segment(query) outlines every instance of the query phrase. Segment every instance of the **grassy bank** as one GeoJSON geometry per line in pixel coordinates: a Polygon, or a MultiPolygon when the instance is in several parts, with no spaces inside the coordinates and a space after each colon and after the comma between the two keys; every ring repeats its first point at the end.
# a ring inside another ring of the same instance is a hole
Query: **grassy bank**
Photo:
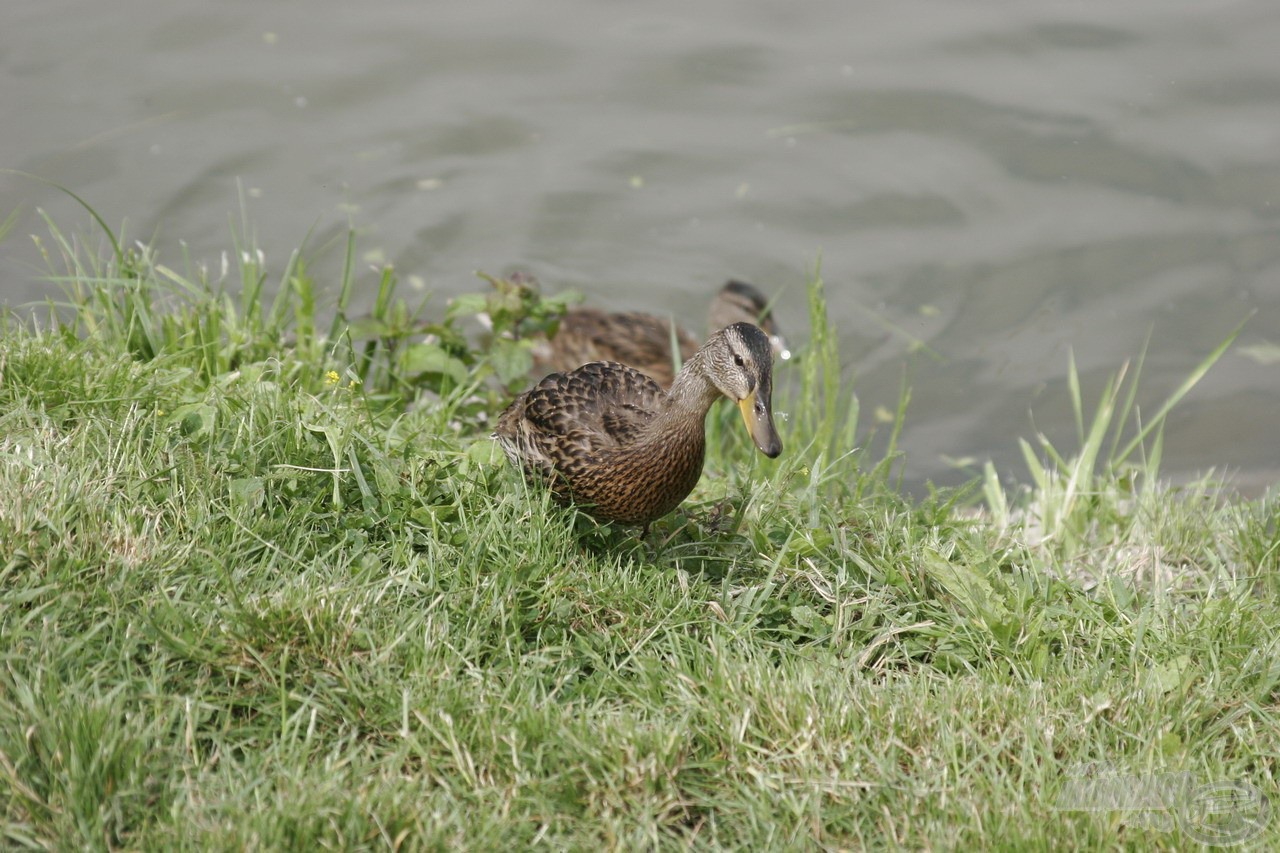
{"type": "Polygon", "coordinates": [[[712,413],[707,471],[691,499],[641,543],[630,531],[603,529],[525,488],[484,437],[526,362],[522,342],[502,335],[552,320],[556,309],[513,287],[413,312],[398,302],[388,270],[371,317],[350,321],[351,266],[324,310],[305,265],[295,257],[272,275],[252,248],[238,247],[226,276],[168,268],[142,250],[91,260],[55,232],[47,249],[69,295],[58,321],[8,322],[0,343],[0,830],[4,845],[172,848],[385,847],[563,848],[713,846],[747,848],[1192,846],[1197,839],[1244,839],[1275,845],[1280,818],[1243,799],[1205,817],[1228,793],[1276,795],[1280,533],[1274,500],[1240,502],[1203,483],[1173,491],[1158,483],[1159,420],[1132,446],[1130,382],[1080,410],[1080,446],[1069,452],[1028,444],[1028,489],[1008,493],[993,477],[964,492],[911,502],[894,487],[894,456],[869,458],[816,281],[810,290],[811,342],[777,378],[785,454],[775,463],[754,452],[728,410],[712,413]],[[466,313],[483,309],[493,317],[500,343],[483,353],[468,343],[466,313]],[[1109,773],[1152,781],[1155,800],[1108,809],[1106,796],[1136,786],[1109,773]]]}

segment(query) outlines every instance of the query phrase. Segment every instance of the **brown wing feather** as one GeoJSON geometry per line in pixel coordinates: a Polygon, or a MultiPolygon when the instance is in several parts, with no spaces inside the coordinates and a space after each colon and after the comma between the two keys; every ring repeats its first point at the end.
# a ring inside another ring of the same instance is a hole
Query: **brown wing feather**
{"type": "MultiPolygon", "coordinates": [[[[669,386],[674,376],[671,342],[672,321],[642,312],[607,313],[597,309],[583,308],[566,313],[548,347],[536,354],[541,367],[554,370],[569,370],[583,364],[595,361],[617,362],[631,366],[651,376],[663,386],[669,386]]],[[[676,336],[683,361],[696,351],[699,342],[686,331],[676,325],[676,336]]]]}
{"type": "Polygon", "coordinates": [[[622,445],[631,442],[651,417],[650,411],[665,394],[655,381],[639,371],[622,364],[594,361],[566,373],[550,374],[527,393],[523,414],[531,426],[543,433],[563,438],[573,434],[580,434],[579,444],[585,449],[594,451],[602,447],[622,445]]]}
{"type": "Polygon", "coordinates": [[[603,450],[627,445],[635,440],[666,393],[653,379],[630,367],[618,363],[593,362],[566,373],[552,373],[514,400],[499,418],[494,432],[513,461],[522,460],[547,476],[568,458],[590,459],[603,450]]]}
{"type": "Polygon", "coordinates": [[[549,375],[519,397],[500,415],[494,433],[508,457],[532,479],[546,483],[561,502],[573,502],[598,518],[633,523],[646,523],[672,510],[695,486],[702,468],[705,440],[702,415],[689,418],[688,424],[666,425],[659,441],[645,431],[668,406],[668,394],[653,379],[639,371],[619,363],[592,362],[568,372],[549,375]]]}

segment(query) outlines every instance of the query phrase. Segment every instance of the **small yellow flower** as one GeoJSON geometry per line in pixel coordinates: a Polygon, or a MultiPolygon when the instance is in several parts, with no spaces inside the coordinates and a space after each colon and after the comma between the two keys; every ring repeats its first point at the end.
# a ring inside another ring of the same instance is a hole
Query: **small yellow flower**
{"type": "Polygon", "coordinates": [[[335,385],[339,382],[340,376],[336,371],[330,370],[325,375],[325,381],[327,385],[335,385]]]}

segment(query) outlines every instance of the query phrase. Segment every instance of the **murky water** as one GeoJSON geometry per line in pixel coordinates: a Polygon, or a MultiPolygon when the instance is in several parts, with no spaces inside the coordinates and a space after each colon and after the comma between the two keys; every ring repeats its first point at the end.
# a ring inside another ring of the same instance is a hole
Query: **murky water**
{"type": "MultiPolygon", "coordinates": [[[[597,303],[703,317],[707,296],[729,275],[783,292],[777,314],[792,330],[804,326],[803,280],[819,258],[864,410],[894,406],[903,372],[914,391],[905,434],[909,482],[965,480],[948,460],[994,458],[1002,469],[1022,475],[1015,438],[1041,430],[1072,448],[1064,374],[1072,347],[1089,395],[1151,335],[1139,399],[1150,412],[1238,322],[1251,315],[1237,350],[1227,355],[1169,422],[1164,469],[1175,476],[1215,466],[1249,489],[1275,480],[1280,469],[1280,363],[1268,363],[1280,339],[1280,14],[1273,1],[1149,0],[1012,4],[950,0],[897,3],[699,1],[626,4],[565,0],[465,3],[195,0],[8,0],[0,17],[0,162],[70,186],[133,237],[155,238],[166,259],[215,258],[228,245],[241,182],[258,241],[278,268],[307,235],[318,249],[355,223],[367,261],[392,260],[404,276],[444,295],[478,287],[472,270],[531,269],[548,288],[579,287],[597,303]]],[[[87,227],[87,217],[47,187],[0,175],[0,217],[22,204],[22,217],[0,248],[0,296],[13,305],[57,291],[39,281],[26,233],[41,232],[37,205],[64,227],[87,227]]]]}

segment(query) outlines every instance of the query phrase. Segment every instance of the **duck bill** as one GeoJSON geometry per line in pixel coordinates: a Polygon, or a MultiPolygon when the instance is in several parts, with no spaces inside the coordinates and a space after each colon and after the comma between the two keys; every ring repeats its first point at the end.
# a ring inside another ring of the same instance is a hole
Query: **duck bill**
{"type": "Polygon", "coordinates": [[[782,448],[781,441],[774,423],[769,399],[760,400],[761,405],[757,405],[757,392],[753,391],[744,398],[738,401],[738,405],[749,434],[760,451],[770,458],[775,458],[780,455],[782,448]]]}

